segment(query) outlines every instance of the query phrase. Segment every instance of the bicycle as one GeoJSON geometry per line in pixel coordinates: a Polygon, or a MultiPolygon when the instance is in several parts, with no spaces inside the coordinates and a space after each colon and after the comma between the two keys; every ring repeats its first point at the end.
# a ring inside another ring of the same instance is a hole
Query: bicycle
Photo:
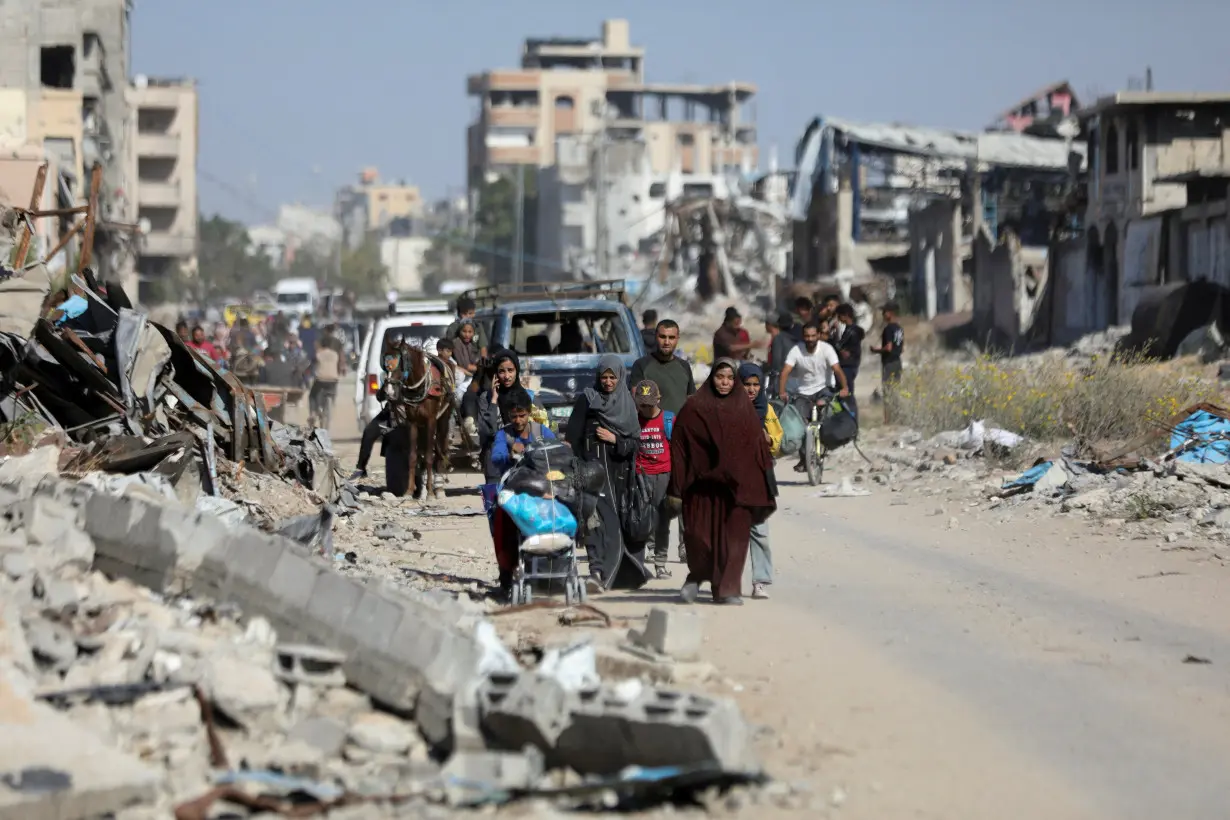
{"type": "MultiPolygon", "coordinates": [[[[837,399],[836,394],[826,389],[817,394],[811,403],[811,412],[805,419],[805,431],[801,456],[810,486],[821,484],[827,451],[821,440],[820,431],[823,424],[835,411],[833,405],[837,399]]],[[[787,403],[796,407],[799,400],[811,398],[800,394],[789,394],[787,403]]]]}
{"type": "MultiPolygon", "coordinates": [[[[834,449],[826,446],[822,434],[822,428],[833,416],[850,410],[834,391],[826,389],[816,395],[815,400],[812,404],[810,416],[806,421],[805,433],[802,445],[802,458],[809,485],[816,486],[822,482],[827,455],[834,449]]],[[[871,462],[858,445],[858,436],[856,427],[854,435],[849,441],[862,458],[870,464],[871,462]]],[[[792,405],[799,399],[809,398],[798,394],[791,394],[789,400],[792,405]]],[[[842,446],[843,442],[835,446],[842,446]]]]}
{"type": "Polygon", "coordinates": [[[336,397],[337,383],[314,381],[309,394],[309,417],[308,426],[328,430],[331,419],[332,406],[336,397]]]}

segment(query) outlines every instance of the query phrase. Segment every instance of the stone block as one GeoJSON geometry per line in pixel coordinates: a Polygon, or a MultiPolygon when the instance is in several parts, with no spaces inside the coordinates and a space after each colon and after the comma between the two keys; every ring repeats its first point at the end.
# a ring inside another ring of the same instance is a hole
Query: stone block
{"type": "Polygon", "coordinates": [[[644,631],[633,632],[631,637],[636,644],[659,654],[668,655],[680,660],[694,660],[699,656],[703,642],[703,621],[701,615],[690,609],[676,607],[669,609],[655,607],[650,609],[644,631]]]}
{"type": "Polygon", "coordinates": [[[554,749],[561,735],[568,727],[573,712],[577,707],[575,695],[567,691],[554,679],[526,671],[526,673],[495,673],[488,675],[478,689],[478,704],[483,730],[494,748],[515,751],[530,745],[548,753],[554,749]]]}
{"type": "Polygon", "coordinates": [[[36,702],[13,670],[0,659],[0,738],[0,771],[12,780],[0,789],[0,820],[72,820],[105,816],[155,801],[162,779],[160,774],[110,746],[45,703],[36,702]]]}

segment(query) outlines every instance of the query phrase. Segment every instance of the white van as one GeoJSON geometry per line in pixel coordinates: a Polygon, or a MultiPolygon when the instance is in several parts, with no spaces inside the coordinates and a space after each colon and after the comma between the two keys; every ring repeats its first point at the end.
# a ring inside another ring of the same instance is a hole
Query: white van
{"type": "Polygon", "coordinates": [[[274,295],[278,310],[289,316],[297,318],[305,314],[314,312],[320,297],[320,293],[314,280],[309,278],[287,278],[277,282],[274,288],[274,295]]]}
{"type": "Polygon", "coordinates": [[[370,322],[362,346],[359,358],[359,371],[355,389],[356,414],[360,433],[381,410],[381,405],[376,396],[384,378],[381,357],[386,341],[397,335],[419,342],[427,351],[434,354],[436,341],[442,336],[456,317],[452,313],[441,312],[437,313],[407,313],[383,317],[370,322]]]}

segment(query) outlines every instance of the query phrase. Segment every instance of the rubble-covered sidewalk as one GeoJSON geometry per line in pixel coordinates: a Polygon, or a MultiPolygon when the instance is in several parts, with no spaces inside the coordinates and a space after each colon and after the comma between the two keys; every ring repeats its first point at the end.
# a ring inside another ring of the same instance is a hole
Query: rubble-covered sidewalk
{"type": "Polygon", "coordinates": [[[397,814],[409,804],[452,807],[533,799],[567,807],[632,807],[661,802],[695,803],[708,793],[762,780],[751,731],[732,700],[662,687],[673,652],[693,662],[699,625],[663,610],[633,644],[615,654],[583,640],[516,654],[501,641],[481,599],[355,571],[360,561],[349,548],[334,548],[334,526],[400,542],[411,538],[412,512],[344,485],[326,433],[271,423],[253,392],[130,306],[121,290],[94,282],[88,273],[64,293],[7,301],[5,287],[34,292],[29,273],[0,282],[0,304],[8,330],[0,337],[5,379],[0,394],[4,452],[0,454],[0,687],[5,735],[22,739],[0,750],[0,817],[207,817],[218,801],[243,812],[397,814]],[[377,525],[368,511],[385,506],[389,515],[377,525]]]}

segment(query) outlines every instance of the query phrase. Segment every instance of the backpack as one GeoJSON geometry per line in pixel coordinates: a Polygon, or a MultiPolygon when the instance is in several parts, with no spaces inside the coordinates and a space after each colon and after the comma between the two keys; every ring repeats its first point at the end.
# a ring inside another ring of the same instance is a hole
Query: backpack
{"type": "Polygon", "coordinates": [[[781,455],[791,455],[797,453],[802,446],[806,432],[806,423],[796,409],[790,404],[778,401],[770,403],[773,405],[783,432],[781,455]]]}
{"type": "Polygon", "coordinates": [[[824,419],[821,424],[819,436],[822,444],[826,450],[834,450],[855,439],[858,433],[858,422],[852,413],[843,406],[824,419]]]}

